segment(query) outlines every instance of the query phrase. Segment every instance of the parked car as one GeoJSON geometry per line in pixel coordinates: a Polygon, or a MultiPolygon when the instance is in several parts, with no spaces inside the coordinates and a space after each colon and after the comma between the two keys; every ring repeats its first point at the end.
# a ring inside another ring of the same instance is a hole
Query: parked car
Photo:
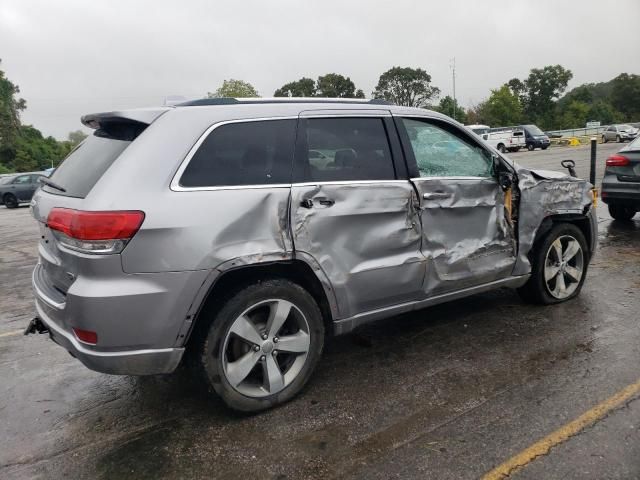
{"type": "Polygon", "coordinates": [[[627,124],[621,125],[612,125],[606,128],[602,135],[602,142],[605,143],[609,141],[615,141],[619,143],[621,142],[633,140],[638,137],[638,129],[632,126],[627,124]]]}
{"type": "Polygon", "coordinates": [[[69,155],[36,194],[31,208],[41,234],[39,263],[32,274],[37,314],[26,331],[48,332],[52,339],[91,369],[107,373],[138,375],[173,372],[183,358],[231,408],[246,411],[262,410],[291,399],[307,383],[321,355],[326,334],[345,334],[369,322],[501,287],[517,288],[525,300],[555,305],[579,294],[596,241],[597,227],[589,182],[559,173],[527,170],[508,160],[449,117],[423,109],[400,107],[367,100],[206,99],[169,107],[94,114],[83,117],[83,123],[97,131],[69,155]]]}
{"type": "Polygon", "coordinates": [[[26,203],[30,202],[34,193],[39,186],[39,178],[43,176],[43,172],[26,172],[28,173],[15,174],[6,176],[0,179],[0,204],[4,204],[8,208],[14,208],[18,207],[20,203],[26,203]]]}
{"type": "Polygon", "coordinates": [[[640,209],[640,137],[636,139],[621,149],[618,153],[607,158],[601,189],[602,200],[608,205],[610,215],[615,219],[625,221],[631,220],[640,209]]]}
{"type": "Polygon", "coordinates": [[[508,152],[516,152],[526,146],[524,130],[520,127],[503,127],[493,128],[483,125],[471,125],[467,127],[478,135],[490,145],[503,153],[508,152]]]}
{"type": "Polygon", "coordinates": [[[550,139],[538,126],[531,124],[529,125],[522,125],[521,127],[525,133],[525,141],[526,147],[529,151],[533,151],[537,148],[541,148],[542,150],[546,150],[550,144],[550,139]]]}

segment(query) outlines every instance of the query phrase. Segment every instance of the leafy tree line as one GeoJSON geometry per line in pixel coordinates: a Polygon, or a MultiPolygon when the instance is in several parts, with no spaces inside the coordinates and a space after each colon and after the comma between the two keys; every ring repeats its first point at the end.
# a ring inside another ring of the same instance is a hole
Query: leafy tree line
{"type": "Polygon", "coordinates": [[[20,113],[26,109],[26,100],[17,97],[20,92],[19,87],[6,78],[4,72],[0,69],[0,174],[16,171],[36,171],[45,169],[58,164],[68,153],[74,147],[83,140],[86,135],[81,131],[71,132],[67,140],[61,142],[50,136],[45,138],[39,130],[31,126],[21,124],[20,113]]]}
{"type": "MultiPolygon", "coordinates": [[[[396,66],[381,74],[370,97],[387,100],[398,105],[434,109],[467,124],[477,123],[498,126],[535,123],[545,130],[580,127],[590,120],[598,120],[605,124],[640,120],[640,75],[623,73],[608,82],[583,84],[564,94],[573,73],[560,65],[550,65],[542,68],[533,68],[525,79],[513,78],[492,91],[487,99],[465,110],[449,95],[438,100],[441,90],[432,83],[431,75],[425,69],[396,66]]],[[[21,90],[0,71],[0,172],[41,170],[58,164],[86,135],[80,130],[70,133],[67,140],[59,141],[52,137],[45,137],[35,127],[21,124],[20,115],[26,108],[26,101],[18,96],[21,90]]],[[[328,73],[315,79],[304,77],[284,84],[273,93],[277,97],[317,97],[364,98],[365,94],[350,78],[337,73],[328,73]]],[[[246,81],[228,78],[216,91],[207,93],[209,97],[260,97],[255,87],[246,81]]]]}
{"type": "Polygon", "coordinates": [[[640,75],[624,73],[607,82],[582,84],[563,95],[573,75],[571,71],[559,65],[554,65],[531,70],[529,76],[523,80],[515,78],[493,90],[488,98],[477,105],[467,110],[465,119],[470,123],[477,123],[495,126],[499,126],[534,123],[545,130],[577,128],[584,127],[587,121],[600,121],[602,125],[640,120],[640,75]]]}

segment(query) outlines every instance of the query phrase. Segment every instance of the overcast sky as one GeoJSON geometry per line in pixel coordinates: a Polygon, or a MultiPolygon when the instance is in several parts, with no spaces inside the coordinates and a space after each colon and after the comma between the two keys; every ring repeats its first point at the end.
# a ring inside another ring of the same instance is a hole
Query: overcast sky
{"type": "Polygon", "coordinates": [[[0,67],[19,88],[28,105],[22,122],[33,124],[45,134],[64,139],[69,131],[80,128],[79,116],[86,113],[161,104],[167,94],[201,98],[218,87],[224,79],[237,78],[251,82],[262,96],[272,96],[275,89],[288,81],[334,72],[349,76],[369,97],[380,74],[394,65],[424,68],[431,76],[444,95],[452,93],[451,58],[456,57],[457,75],[456,92],[460,103],[466,106],[481,101],[495,88],[514,77],[524,78],[531,68],[560,63],[575,74],[570,86],[608,80],[622,72],[640,74],[640,0],[592,1],[579,0],[355,1],[345,0],[195,1],[126,0],[122,1],[60,0],[56,1],[0,0],[0,67]]]}

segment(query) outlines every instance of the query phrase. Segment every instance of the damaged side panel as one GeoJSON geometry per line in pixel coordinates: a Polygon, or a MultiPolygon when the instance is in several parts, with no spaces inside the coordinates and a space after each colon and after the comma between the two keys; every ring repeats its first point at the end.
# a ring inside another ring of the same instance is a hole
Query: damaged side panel
{"type": "Polygon", "coordinates": [[[174,215],[159,215],[149,216],[145,219],[144,228],[140,230],[122,254],[123,271],[132,272],[207,270],[218,267],[222,262],[235,261],[238,266],[291,258],[292,246],[288,225],[289,186],[283,187],[233,189],[223,189],[210,191],[170,192],[153,200],[153,206],[140,205],[142,210],[149,210],[181,213],[174,215]],[[158,252],[171,253],[158,258],[158,252]]]}
{"type": "Polygon", "coordinates": [[[427,264],[424,288],[427,295],[439,294],[491,282],[508,277],[511,273],[515,262],[516,242],[509,210],[505,205],[505,194],[493,178],[422,178],[414,180],[422,199],[421,215],[423,230],[422,250],[427,259],[427,264]]]}
{"type": "Polygon", "coordinates": [[[424,275],[424,259],[420,251],[420,229],[419,218],[414,207],[416,203],[415,192],[409,181],[388,181],[384,182],[370,182],[329,183],[310,185],[292,185],[291,225],[296,255],[302,254],[313,257],[331,283],[335,293],[341,318],[384,306],[396,304],[421,298],[421,287],[424,275]]]}
{"type": "Polygon", "coordinates": [[[545,218],[555,215],[570,214],[584,215],[592,206],[592,185],[587,181],[556,172],[548,171],[528,170],[516,165],[520,195],[520,207],[518,223],[519,247],[517,263],[514,269],[513,275],[521,275],[529,273],[531,269],[531,265],[527,255],[533,246],[539,228],[545,218]]]}

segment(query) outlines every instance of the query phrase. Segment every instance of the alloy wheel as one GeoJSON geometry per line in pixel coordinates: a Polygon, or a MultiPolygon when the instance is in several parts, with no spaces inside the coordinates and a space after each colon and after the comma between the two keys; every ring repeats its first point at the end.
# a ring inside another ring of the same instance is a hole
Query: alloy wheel
{"type": "Polygon", "coordinates": [[[281,391],[294,381],[304,366],[308,356],[310,347],[310,330],[308,321],[300,309],[290,302],[282,299],[273,299],[260,302],[248,308],[233,321],[224,339],[221,355],[224,375],[231,386],[241,394],[254,398],[273,395],[281,391]]]}
{"type": "Polygon", "coordinates": [[[563,299],[567,298],[573,294],[579,286],[584,274],[584,254],[580,244],[573,236],[565,235],[557,238],[550,246],[545,257],[544,274],[545,285],[550,295],[557,299],[563,299]]]}

